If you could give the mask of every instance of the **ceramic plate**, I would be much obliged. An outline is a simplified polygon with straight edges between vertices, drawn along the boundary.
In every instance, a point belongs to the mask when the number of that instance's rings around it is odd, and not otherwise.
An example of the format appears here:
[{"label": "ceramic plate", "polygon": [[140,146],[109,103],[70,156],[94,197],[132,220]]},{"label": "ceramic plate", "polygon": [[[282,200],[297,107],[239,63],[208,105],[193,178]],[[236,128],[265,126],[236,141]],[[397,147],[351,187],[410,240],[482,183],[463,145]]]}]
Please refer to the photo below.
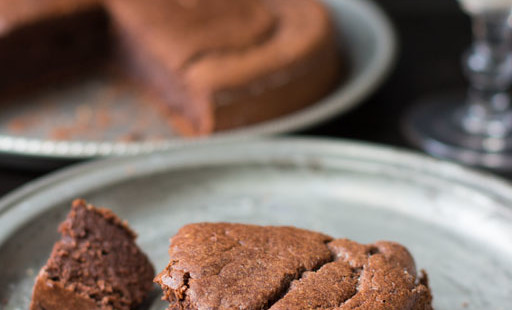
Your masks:
[{"label": "ceramic plate", "polygon": [[[158,270],[164,267],[168,260],[168,239],[184,224],[202,221],[223,221],[278,225],[291,225],[324,232],[336,237],[348,237],[363,243],[381,240],[397,241],[407,246],[416,259],[417,267],[429,272],[436,310],[474,309],[509,310],[512,303],[512,187],[492,177],[472,172],[458,166],[388,148],[345,142],[302,140],[271,140],[242,143],[191,147],[147,156],[95,162],[64,171],[31,184],[0,201],[0,299],[0,308],[6,310],[27,309],[34,278],[50,253],[52,245],[59,237],[56,231],[58,223],[65,217],[72,199],[82,197],[97,205],[107,206],[129,222],[139,235],[138,242],[148,254]],[[155,293],[150,309],[165,309],[164,305]]]}]

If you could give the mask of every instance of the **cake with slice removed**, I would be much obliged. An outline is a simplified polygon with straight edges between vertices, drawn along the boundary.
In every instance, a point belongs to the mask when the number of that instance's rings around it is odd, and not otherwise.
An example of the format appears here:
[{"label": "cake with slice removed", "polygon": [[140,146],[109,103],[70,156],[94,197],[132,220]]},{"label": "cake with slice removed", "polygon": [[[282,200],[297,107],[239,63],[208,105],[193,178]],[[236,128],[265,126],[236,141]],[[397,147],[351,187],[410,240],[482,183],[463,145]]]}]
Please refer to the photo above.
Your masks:
[{"label": "cake with slice removed", "polygon": [[169,309],[268,309],[275,310],[298,309],[382,310],[386,309],[403,310],[432,310],[431,297],[426,275],[417,275],[414,262],[408,251],[401,245],[390,242],[380,242],[370,245],[364,245],[344,239],[334,240],[326,235],[291,227],[268,227],[249,225],[221,223],[201,223],[184,226],[171,240],[170,253],[170,263],[154,280],[165,290],[163,299],[169,302]]},{"label": "cake with slice removed", "polygon": [[32,300],[30,310],[97,310],[130,310],[141,304],[147,296],[153,285],[154,269],[146,256],[135,243],[135,233],[110,210],[95,207],[82,200],[73,201],[72,209],[67,218],[59,227],[62,238],[54,245],[53,250],[46,264],[38,274],[34,287]]},{"label": "cake with slice removed", "polygon": [[347,68],[347,61],[340,56],[336,32],[327,8],[318,0],[66,0],[0,0],[0,93],[31,89],[26,85],[41,81],[47,81],[49,76],[69,77],[68,71],[79,77],[83,70],[97,67],[104,60],[109,60],[111,49],[116,49],[120,75],[131,77],[145,92],[154,93],[159,110],[183,135],[204,135],[262,122],[294,112],[316,102],[328,94],[340,81]]},{"label": "cake with slice removed", "polygon": [[338,49],[334,27],[326,7],[319,1],[313,0],[105,0],[115,24],[124,67],[144,84],[157,92],[168,109],[170,117],[181,132],[191,135],[201,135],[265,121],[300,109],[315,102],[327,94],[339,82],[343,65]]}]

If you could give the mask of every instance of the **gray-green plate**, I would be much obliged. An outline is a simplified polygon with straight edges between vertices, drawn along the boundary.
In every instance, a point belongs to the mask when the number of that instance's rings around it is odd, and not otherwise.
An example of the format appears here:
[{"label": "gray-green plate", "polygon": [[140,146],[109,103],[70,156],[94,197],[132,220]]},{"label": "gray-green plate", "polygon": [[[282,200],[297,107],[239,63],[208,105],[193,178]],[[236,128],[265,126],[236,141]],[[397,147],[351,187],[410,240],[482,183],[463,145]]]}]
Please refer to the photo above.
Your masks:
[{"label": "gray-green plate", "polygon": [[[67,87],[57,86],[52,90],[3,104],[0,116],[0,156],[0,161],[9,161],[26,166],[45,166],[52,162],[76,160],[115,155],[130,155],[177,147],[206,140],[231,140],[257,136],[289,133],[312,126],[345,112],[360,103],[376,89],[385,78],[392,66],[396,48],[394,32],[387,18],[380,8],[370,0],[325,0],[332,13],[350,60],[351,75],[326,97],[309,107],[282,117],[252,126],[216,133],[209,137],[201,139],[186,139],[173,132],[164,117],[146,106],[147,97],[141,96],[135,88],[120,87],[107,76],[92,76],[79,83],[74,83]],[[140,136],[138,142],[119,142],[131,135]],[[51,140],[57,138],[66,140]]]},{"label": "gray-green plate", "polygon": [[[168,262],[168,240],[183,224],[201,221],[226,221],[275,225],[291,225],[321,231],[337,237],[347,237],[362,242],[370,242],[383,239],[401,242],[408,247],[416,258],[417,267],[428,270],[437,310],[475,309],[512,310],[512,188],[507,184],[490,176],[479,174],[458,166],[388,148],[355,143],[297,139],[293,140],[273,140],[197,146],[135,158],[113,159],[86,164],[56,174],[31,184],[3,199],[0,204],[0,308],[6,310],[27,309],[34,277],[49,255],[52,245],[58,238],[56,228],[67,212],[72,198],[83,197],[95,204],[108,206],[129,222],[139,235],[138,242],[159,270]],[[150,309],[164,309],[165,305],[155,297]]]}]

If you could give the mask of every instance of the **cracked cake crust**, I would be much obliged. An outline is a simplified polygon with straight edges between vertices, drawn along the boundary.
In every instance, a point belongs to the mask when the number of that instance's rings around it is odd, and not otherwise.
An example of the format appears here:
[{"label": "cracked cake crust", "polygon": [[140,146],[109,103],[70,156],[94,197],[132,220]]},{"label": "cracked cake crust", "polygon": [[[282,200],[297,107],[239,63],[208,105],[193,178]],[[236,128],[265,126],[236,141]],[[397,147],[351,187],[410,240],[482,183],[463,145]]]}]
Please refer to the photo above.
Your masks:
[{"label": "cracked cake crust", "polygon": [[164,299],[170,303],[169,309],[271,309],[275,310],[294,309],[341,309],[378,309],[431,310],[431,296],[425,274],[418,277],[413,259],[405,247],[392,242],[379,242],[369,245],[364,245],[345,239],[334,240],[326,235],[291,227],[268,227],[249,225],[221,223],[201,223],[184,226],[172,239],[169,251],[171,259],[169,265],[154,279],[164,290]]},{"label": "cracked cake crust", "polygon": [[179,234],[174,237],[169,251],[171,258],[169,266],[155,278],[162,287],[167,300],[171,302],[171,309],[197,309],[205,307],[220,309],[240,308],[245,309],[264,309],[281,296],[292,280],[298,278],[303,270],[314,270],[330,260],[332,256],[325,243],[331,240],[329,236],[288,227],[269,227],[265,229],[255,226],[231,224],[214,225],[210,224],[188,225],[181,229]]}]

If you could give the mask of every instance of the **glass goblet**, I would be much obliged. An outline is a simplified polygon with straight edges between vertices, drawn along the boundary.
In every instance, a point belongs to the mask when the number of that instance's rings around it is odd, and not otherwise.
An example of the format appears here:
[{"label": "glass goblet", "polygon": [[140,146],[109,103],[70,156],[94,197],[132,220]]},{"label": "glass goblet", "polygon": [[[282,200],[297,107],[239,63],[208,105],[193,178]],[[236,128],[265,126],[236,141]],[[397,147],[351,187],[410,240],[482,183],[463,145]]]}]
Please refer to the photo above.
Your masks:
[{"label": "glass goblet", "polygon": [[463,58],[464,72],[471,84],[465,96],[442,94],[423,100],[413,107],[406,116],[403,127],[406,137],[414,144],[434,156],[458,161],[466,164],[504,171],[512,171],[512,104],[509,89],[512,84],[512,0],[459,0],[472,19],[474,42]]}]

